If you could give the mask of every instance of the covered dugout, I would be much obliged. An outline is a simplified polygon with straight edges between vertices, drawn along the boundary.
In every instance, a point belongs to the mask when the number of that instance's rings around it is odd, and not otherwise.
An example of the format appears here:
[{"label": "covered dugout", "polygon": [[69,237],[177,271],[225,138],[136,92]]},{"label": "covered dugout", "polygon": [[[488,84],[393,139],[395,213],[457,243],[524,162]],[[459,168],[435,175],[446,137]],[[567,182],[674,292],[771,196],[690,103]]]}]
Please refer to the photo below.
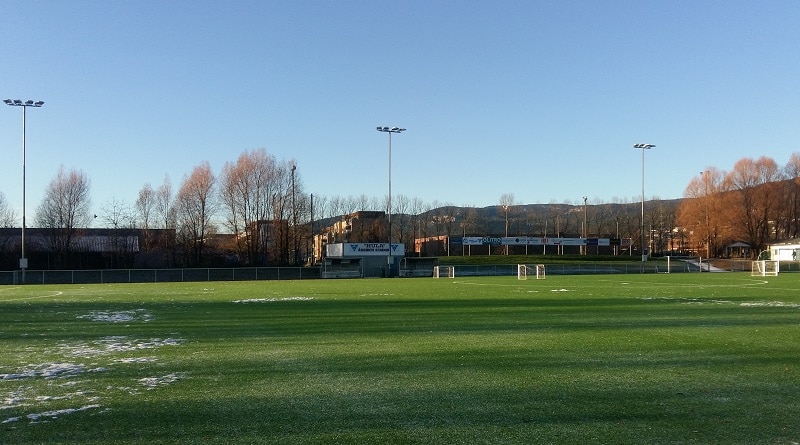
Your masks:
[{"label": "covered dugout", "polygon": [[[405,256],[405,244],[373,243],[337,243],[326,245],[326,257],[323,262],[323,278],[326,274],[325,268],[329,265],[333,267],[337,264],[342,265],[346,263],[350,264],[351,270],[357,266],[361,277],[391,277],[398,276],[398,272],[400,260]],[[329,277],[338,277],[335,273]]]}]

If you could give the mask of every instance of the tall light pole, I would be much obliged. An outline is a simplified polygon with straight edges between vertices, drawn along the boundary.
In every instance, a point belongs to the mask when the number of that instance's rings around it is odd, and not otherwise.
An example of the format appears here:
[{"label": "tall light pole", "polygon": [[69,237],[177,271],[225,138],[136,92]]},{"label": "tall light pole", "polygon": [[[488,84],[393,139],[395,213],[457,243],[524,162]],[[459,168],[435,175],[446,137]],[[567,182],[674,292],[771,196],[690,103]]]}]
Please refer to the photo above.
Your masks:
[{"label": "tall light pole", "polygon": [[387,261],[387,265],[389,269],[387,276],[391,276],[393,262],[392,261],[392,248],[391,217],[392,210],[391,187],[391,147],[392,133],[401,133],[407,130],[405,128],[393,127],[382,127],[376,127],[377,131],[388,133],[388,235],[389,249]]},{"label": "tall light pole", "polygon": [[22,283],[25,283],[25,271],[29,265],[25,254],[25,238],[26,216],[26,137],[26,109],[29,107],[37,108],[43,106],[44,101],[38,101],[28,100],[24,102],[18,99],[13,100],[9,99],[4,99],[5,105],[22,107],[23,111],[22,153],[22,216],[21,239],[21,257],[19,262],[22,273]]},{"label": "tall light pole", "polygon": [[297,211],[295,203],[295,175],[296,165],[293,164],[291,168],[291,177],[292,199],[292,204],[293,226],[292,232],[293,234],[293,253],[292,264],[296,266],[298,259],[298,255],[297,222]]},{"label": "tall light pole", "polygon": [[644,201],[645,197],[644,188],[644,156],[645,150],[652,149],[656,145],[643,143],[639,143],[632,146],[636,149],[642,149],[642,192],[641,215],[641,240],[642,258],[642,262],[646,262],[648,253],[645,249],[645,243],[644,220]]},{"label": "tall light pole", "polygon": [[704,178],[704,197],[706,224],[706,249],[707,259],[710,258],[710,238],[711,240],[709,217],[709,177],[710,171],[704,171],[700,173]]},{"label": "tall light pole", "polygon": [[588,231],[587,222],[587,203],[588,197],[585,196],[583,197],[584,205],[583,204],[584,210],[583,234],[582,235],[584,239],[583,244],[584,255],[588,255],[588,245],[586,240]]},{"label": "tall light pole", "polygon": [[[508,213],[508,204],[504,204],[503,206],[505,218],[505,237],[508,238],[508,230],[509,226]],[[509,249],[508,244],[505,244],[505,255],[509,255]]]}]

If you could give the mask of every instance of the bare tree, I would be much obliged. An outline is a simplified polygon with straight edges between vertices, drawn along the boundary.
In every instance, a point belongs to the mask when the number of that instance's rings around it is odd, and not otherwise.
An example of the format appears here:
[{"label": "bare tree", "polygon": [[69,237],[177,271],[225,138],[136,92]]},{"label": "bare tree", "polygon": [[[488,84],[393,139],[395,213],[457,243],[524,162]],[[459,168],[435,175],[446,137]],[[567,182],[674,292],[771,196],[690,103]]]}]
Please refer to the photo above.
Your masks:
[{"label": "bare tree", "polygon": [[164,180],[157,190],[155,196],[154,211],[155,209],[155,217],[159,219],[161,228],[166,229],[174,229],[176,224],[176,217],[172,193],[172,187],[171,182],[168,176],[165,176]]},{"label": "bare tree", "polygon": [[78,229],[87,227],[91,221],[89,209],[91,203],[89,194],[90,186],[88,177],[81,171],[75,170],[66,171],[62,165],[59,169],[55,178],[49,183],[42,201],[37,210],[35,218],[37,225],[42,228],[47,229],[50,248],[54,254],[57,266],[64,266],[73,248],[73,242],[77,234]]},{"label": "bare tree", "polygon": [[148,182],[139,192],[135,205],[138,219],[138,224],[142,229],[146,231],[150,229],[153,223],[153,218],[155,213],[156,197],[156,193]]},{"label": "bare tree", "polygon": [[406,248],[407,252],[411,252],[413,247],[411,242],[414,238],[414,231],[413,222],[409,213],[410,199],[406,196],[401,194],[393,197],[393,229],[392,240],[398,243],[406,243]]},{"label": "bare tree", "polygon": [[275,234],[276,250],[278,254],[277,261],[283,264],[288,264],[290,256],[290,234],[288,222],[292,215],[291,200],[291,167],[294,165],[292,161],[282,161],[277,164],[275,172],[274,190],[272,210],[273,233]]},{"label": "bare tree", "polygon": [[13,227],[16,217],[13,210],[9,207],[4,194],[0,191],[0,227],[4,228],[8,228]]},{"label": "bare tree", "polygon": [[507,193],[500,196],[499,206],[504,220],[505,226],[504,236],[508,236],[509,224],[509,214],[514,203],[515,198],[513,193]]},{"label": "bare tree", "polygon": [[138,197],[135,204],[137,224],[142,231],[143,239],[140,248],[145,251],[149,250],[152,240],[151,231],[154,221],[156,201],[156,193],[148,182],[139,192]]},{"label": "bare tree", "polygon": [[[10,209],[3,193],[0,191],[0,228],[13,228],[16,218],[12,209]],[[11,261],[11,260],[16,242],[16,238],[8,235],[4,236],[0,235],[0,268],[7,261]]]},{"label": "bare tree", "polygon": [[176,196],[176,207],[179,239],[188,255],[189,264],[193,266],[202,265],[203,251],[206,242],[206,236],[213,230],[211,220],[215,210],[214,191],[215,177],[208,162],[204,162],[194,168],[191,174],[185,178]]},{"label": "bare tree", "polygon": [[692,179],[685,189],[684,196],[676,211],[676,224],[687,230],[687,235],[692,247],[707,257],[714,256],[718,253],[718,243],[727,236],[725,232],[730,225],[723,208],[722,195],[722,183],[726,174],[713,167],[709,167],[696,177]]},{"label": "bare tree", "polygon": [[132,255],[134,251],[134,245],[130,242],[129,237],[130,233],[127,231],[120,232],[120,229],[129,229],[134,227],[136,223],[136,218],[135,211],[127,204],[114,198],[102,206],[100,212],[99,218],[106,228],[114,229],[111,235],[107,238],[108,242],[108,248],[111,252],[111,268],[120,267],[131,267],[132,263]]},{"label": "bare tree", "polygon": [[783,178],[774,160],[767,157],[762,157],[756,160],[749,158],[743,158],[735,164],[733,170],[725,177],[725,183],[727,190],[734,192],[723,195],[729,202],[725,207],[731,214],[731,219],[739,229],[739,233],[751,246],[757,253],[764,249],[772,231],[771,223],[776,217],[776,211],[780,204],[779,199],[779,191],[776,182]]},{"label": "bare tree", "polygon": [[800,236],[800,152],[794,152],[784,168],[784,176],[786,179],[784,198],[784,204],[782,207],[786,212],[784,218],[784,236],[788,238],[795,238]]},{"label": "bare tree", "polygon": [[357,210],[360,211],[364,211],[371,210],[375,208],[372,204],[373,204],[370,199],[366,194],[362,194],[355,198],[356,202]]},{"label": "bare tree", "polygon": [[175,231],[177,218],[171,183],[169,176],[165,175],[161,185],[155,190],[153,210],[153,228],[162,229],[160,239],[157,244],[165,249],[165,259],[170,267],[175,266],[175,248],[176,236]]},{"label": "bare tree", "polygon": [[115,198],[111,198],[113,199],[102,205],[98,217],[99,221],[107,228],[120,229],[125,229],[134,228],[136,219],[135,211],[127,204]]},{"label": "bare tree", "polygon": [[450,239],[454,234],[456,230],[456,224],[457,220],[461,215],[461,209],[455,206],[451,203],[444,203],[442,209],[439,213],[439,217],[442,221],[446,237],[446,243],[445,247],[448,257],[450,254]]},{"label": "bare tree", "polygon": [[663,253],[667,250],[672,250],[673,246],[672,241],[672,229],[675,225],[675,208],[664,201],[659,199],[652,200],[652,210],[647,215],[649,222],[649,230],[651,242],[650,244],[653,252]]},{"label": "bare tree", "polygon": [[265,225],[274,212],[275,197],[279,190],[277,161],[262,148],[251,152],[245,152],[238,158],[236,163],[225,163],[220,179],[220,191],[221,203],[225,209],[228,227],[237,237],[237,246],[246,263],[251,265],[260,264],[267,254],[268,239],[266,238],[269,233]]},{"label": "bare tree", "polygon": [[[509,236],[510,223],[510,219],[513,215],[513,207],[515,203],[514,193],[507,193],[500,196],[499,208],[502,212],[504,219],[505,226],[504,227],[504,236]],[[504,253],[508,256],[509,252],[508,245],[505,245]]]}]

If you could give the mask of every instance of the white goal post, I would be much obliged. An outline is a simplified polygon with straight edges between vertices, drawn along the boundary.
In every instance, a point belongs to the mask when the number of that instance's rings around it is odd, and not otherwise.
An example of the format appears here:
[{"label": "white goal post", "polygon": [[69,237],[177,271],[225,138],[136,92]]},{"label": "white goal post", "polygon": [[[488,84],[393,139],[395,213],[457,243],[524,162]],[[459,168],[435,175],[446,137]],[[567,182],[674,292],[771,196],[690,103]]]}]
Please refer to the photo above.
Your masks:
[{"label": "white goal post", "polygon": [[451,278],[455,277],[455,266],[434,266],[433,275],[434,278],[444,278],[442,277]]},{"label": "white goal post", "polygon": [[518,280],[527,280],[529,276],[534,277],[537,279],[545,279],[546,273],[544,264],[518,264]]},{"label": "white goal post", "polygon": [[751,276],[777,276],[779,272],[779,261],[775,260],[758,260],[756,261],[752,261]]}]

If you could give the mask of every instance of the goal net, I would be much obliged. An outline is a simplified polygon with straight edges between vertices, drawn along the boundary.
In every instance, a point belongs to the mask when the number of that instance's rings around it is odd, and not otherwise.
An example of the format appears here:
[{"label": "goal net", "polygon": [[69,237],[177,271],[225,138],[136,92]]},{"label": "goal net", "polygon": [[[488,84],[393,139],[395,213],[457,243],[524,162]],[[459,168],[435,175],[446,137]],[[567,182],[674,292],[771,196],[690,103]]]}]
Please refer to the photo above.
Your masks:
[{"label": "goal net", "polygon": [[758,260],[752,262],[751,276],[777,276],[779,271],[779,262],[776,260]]},{"label": "goal net", "polygon": [[518,264],[518,280],[527,280],[529,276],[531,277],[535,277],[535,279],[545,279],[545,264]]},{"label": "goal net", "polygon": [[455,266],[434,266],[433,275],[434,278],[455,278]]}]

